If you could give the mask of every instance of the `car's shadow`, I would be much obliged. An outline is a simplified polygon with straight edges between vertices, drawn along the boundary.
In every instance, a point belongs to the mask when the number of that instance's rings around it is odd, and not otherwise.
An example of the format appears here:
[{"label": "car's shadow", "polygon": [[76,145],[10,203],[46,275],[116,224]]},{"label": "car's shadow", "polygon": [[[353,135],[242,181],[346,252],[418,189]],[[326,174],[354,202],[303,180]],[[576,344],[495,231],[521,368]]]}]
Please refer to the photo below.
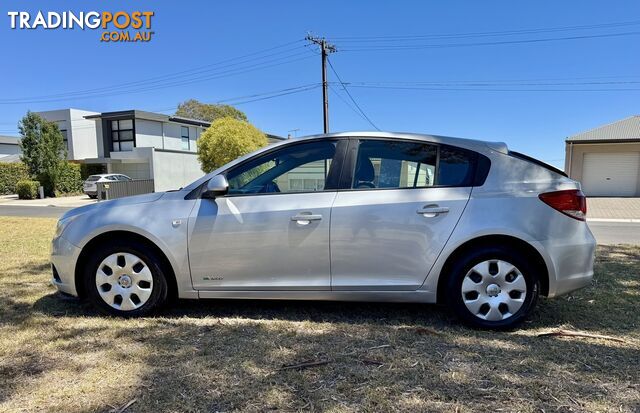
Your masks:
[{"label": "car's shadow", "polygon": [[[214,317],[221,318],[239,318],[261,320],[303,321],[324,322],[337,322],[349,324],[387,324],[391,323],[404,324],[425,324],[445,326],[454,322],[454,318],[446,308],[436,305],[413,303],[385,303],[296,300],[246,300],[224,299],[205,299],[201,300],[173,300],[149,318],[179,318],[183,317],[198,318]],[[42,297],[34,303],[33,310],[52,316],[78,317],[103,316],[85,301],[58,293],[54,293]]]}]

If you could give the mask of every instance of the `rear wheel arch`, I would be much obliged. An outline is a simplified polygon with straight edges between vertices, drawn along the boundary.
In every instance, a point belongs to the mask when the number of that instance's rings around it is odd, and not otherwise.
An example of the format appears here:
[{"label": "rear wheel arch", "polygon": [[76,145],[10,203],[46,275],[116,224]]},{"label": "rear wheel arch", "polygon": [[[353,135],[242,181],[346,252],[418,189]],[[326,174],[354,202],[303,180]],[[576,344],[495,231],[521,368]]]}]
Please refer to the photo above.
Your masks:
[{"label": "rear wheel arch", "polygon": [[540,289],[540,294],[544,296],[548,296],[549,286],[549,273],[545,262],[542,256],[537,249],[527,242],[519,238],[507,235],[488,235],[469,240],[457,247],[449,256],[442,267],[438,281],[437,300],[438,304],[446,304],[446,292],[447,280],[454,263],[470,252],[478,248],[496,246],[502,246],[517,250],[522,253],[531,258],[532,264],[536,269],[539,275]]},{"label": "rear wheel arch", "polygon": [[83,248],[76,263],[75,272],[75,278],[76,290],[80,298],[86,298],[85,295],[84,275],[83,270],[91,254],[103,245],[119,240],[134,241],[145,245],[152,249],[161,260],[160,265],[164,271],[168,289],[168,294],[170,299],[174,299],[178,297],[177,281],[173,267],[166,255],[154,242],[143,236],[134,232],[118,230],[103,233],[98,235],[89,241]]}]

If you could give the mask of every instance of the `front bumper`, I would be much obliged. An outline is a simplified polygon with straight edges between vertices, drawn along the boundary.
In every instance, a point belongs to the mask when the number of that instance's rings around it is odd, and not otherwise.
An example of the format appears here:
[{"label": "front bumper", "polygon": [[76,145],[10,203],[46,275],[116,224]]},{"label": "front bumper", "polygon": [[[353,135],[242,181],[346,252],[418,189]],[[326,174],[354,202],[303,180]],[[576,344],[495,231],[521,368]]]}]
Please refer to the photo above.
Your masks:
[{"label": "front bumper", "polygon": [[61,236],[53,239],[52,244],[51,260],[52,268],[52,284],[61,292],[75,296],[78,296],[75,283],[75,266],[81,250]]}]

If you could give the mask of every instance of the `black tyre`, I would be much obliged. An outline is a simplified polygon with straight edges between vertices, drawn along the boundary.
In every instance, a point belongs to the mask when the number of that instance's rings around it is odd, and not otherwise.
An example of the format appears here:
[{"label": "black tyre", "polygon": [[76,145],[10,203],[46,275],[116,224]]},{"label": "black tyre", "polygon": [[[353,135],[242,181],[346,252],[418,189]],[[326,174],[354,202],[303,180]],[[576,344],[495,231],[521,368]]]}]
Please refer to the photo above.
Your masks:
[{"label": "black tyre", "polygon": [[168,293],[167,282],[161,259],[154,250],[145,244],[133,241],[127,241],[117,242],[113,241],[100,245],[91,255],[85,267],[84,284],[87,299],[101,312],[112,315],[128,317],[142,316],[148,314],[166,302]]},{"label": "black tyre", "polygon": [[448,305],[461,320],[472,327],[499,330],[511,329],[523,322],[536,305],[540,289],[539,276],[524,254],[514,249],[505,246],[481,247],[470,252],[455,262],[449,273],[446,283],[446,297]]}]

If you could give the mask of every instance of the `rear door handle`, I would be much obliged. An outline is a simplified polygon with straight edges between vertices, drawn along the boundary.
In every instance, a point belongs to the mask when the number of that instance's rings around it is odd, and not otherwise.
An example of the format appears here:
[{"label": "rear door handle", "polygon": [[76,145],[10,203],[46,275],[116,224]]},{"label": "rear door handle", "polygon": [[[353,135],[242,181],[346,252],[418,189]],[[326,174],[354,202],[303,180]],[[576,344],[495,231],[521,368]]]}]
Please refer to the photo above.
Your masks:
[{"label": "rear door handle", "polygon": [[416,211],[418,215],[419,214],[425,217],[434,217],[440,214],[448,213],[450,208],[446,207],[440,207],[437,205],[428,205],[423,208]]},{"label": "rear door handle", "polygon": [[322,215],[318,214],[313,214],[310,212],[303,212],[291,217],[291,220],[296,222],[301,225],[307,225],[312,221],[317,221],[322,219]]}]

